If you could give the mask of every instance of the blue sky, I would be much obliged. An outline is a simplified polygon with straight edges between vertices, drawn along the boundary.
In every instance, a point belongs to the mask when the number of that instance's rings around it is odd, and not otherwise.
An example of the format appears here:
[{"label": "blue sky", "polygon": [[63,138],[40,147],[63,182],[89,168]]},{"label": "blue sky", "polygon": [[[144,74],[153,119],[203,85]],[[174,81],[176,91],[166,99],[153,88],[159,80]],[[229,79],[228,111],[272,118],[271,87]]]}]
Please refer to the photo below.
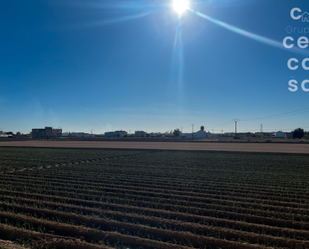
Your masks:
[{"label": "blue sky", "polygon": [[[178,14],[172,9],[172,1],[166,0],[27,0],[3,1],[0,11],[1,28],[0,67],[0,130],[28,132],[32,129],[47,126],[60,127],[65,131],[79,131],[101,133],[114,130],[164,132],[183,127],[184,132],[191,132],[193,123],[196,131],[202,124],[208,131],[227,132],[234,130],[232,119],[239,118],[238,131],[259,131],[262,123],[264,131],[282,130],[287,131],[300,127],[309,128],[309,93],[300,88],[301,81],[309,79],[309,72],[300,68],[294,72],[287,68],[287,61],[291,58],[296,58],[300,61],[309,56],[309,48],[294,50],[284,49],[282,42],[285,36],[292,36],[296,40],[301,36],[309,37],[309,33],[287,33],[287,27],[309,29],[309,23],[291,19],[290,10],[295,7],[309,12],[309,2],[296,0],[232,0],[190,1],[190,8],[206,16],[241,29],[238,33],[227,29],[188,10],[182,16],[180,25]],[[242,35],[244,31],[278,42],[279,46],[275,47]],[[299,89],[295,92],[288,91],[288,82],[292,79],[298,80]]]}]

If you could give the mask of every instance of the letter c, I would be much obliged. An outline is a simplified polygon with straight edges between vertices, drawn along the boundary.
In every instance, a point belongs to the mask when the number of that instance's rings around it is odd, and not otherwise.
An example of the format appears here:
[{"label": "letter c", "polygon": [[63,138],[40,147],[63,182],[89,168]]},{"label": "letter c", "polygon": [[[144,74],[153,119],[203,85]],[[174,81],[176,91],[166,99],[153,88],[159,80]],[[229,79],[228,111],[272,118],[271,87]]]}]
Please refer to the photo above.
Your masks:
[{"label": "letter c", "polygon": [[283,42],[283,46],[288,49],[295,47],[294,46],[294,44],[293,43],[289,45],[287,44],[287,40],[294,41],[294,38],[290,36],[288,36],[284,38]]},{"label": "letter c", "polygon": [[296,58],[293,58],[289,59],[287,64],[289,69],[292,70],[297,70],[299,66],[297,65],[296,65],[293,67],[292,68],[291,62],[299,63],[297,62],[299,62]]},{"label": "letter c", "polygon": [[309,58],[305,58],[302,62],[302,66],[304,70],[309,70],[309,68],[307,65],[306,67],[306,62],[308,62],[309,60]]},{"label": "letter c", "polygon": [[293,8],[290,13],[292,19],[297,20],[299,20],[301,17],[301,15],[295,16],[295,12],[297,11],[298,12],[302,12],[301,9],[296,7],[297,8]]},{"label": "letter c", "polygon": [[307,83],[309,83],[309,80],[305,80],[301,83],[301,87],[304,92],[308,92],[309,90],[309,88],[306,88],[305,85]]}]

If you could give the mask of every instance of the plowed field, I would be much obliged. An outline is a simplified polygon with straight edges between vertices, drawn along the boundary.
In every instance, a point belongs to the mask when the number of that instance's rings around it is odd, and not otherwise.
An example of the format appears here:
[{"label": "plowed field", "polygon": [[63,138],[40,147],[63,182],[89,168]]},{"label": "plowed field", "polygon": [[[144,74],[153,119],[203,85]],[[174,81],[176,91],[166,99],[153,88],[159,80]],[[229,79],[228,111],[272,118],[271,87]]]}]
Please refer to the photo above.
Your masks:
[{"label": "plowed field", "polygon": [[282,248],[300,249],[309,248],[309,159],[308,155],[253,153],[135,150],[12,148],[2,147],[0,153],[0,239],[12,241],[31,248],[229,248],[237,249]]}]

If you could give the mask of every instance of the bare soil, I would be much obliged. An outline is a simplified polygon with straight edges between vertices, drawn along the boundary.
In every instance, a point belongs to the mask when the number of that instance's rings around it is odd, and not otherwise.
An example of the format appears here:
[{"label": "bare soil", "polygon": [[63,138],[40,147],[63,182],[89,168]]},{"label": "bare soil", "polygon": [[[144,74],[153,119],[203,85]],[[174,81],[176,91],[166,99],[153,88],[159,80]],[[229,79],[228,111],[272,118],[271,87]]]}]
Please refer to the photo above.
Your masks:
[{"label": "bare soil", "polygon": [[26,247],[23,247],[13,243],[13,242],[5,240],[0,240],[0,248],[3,249],[23,249]]},{"label": "bare soil", "polygon": [[60,140],[56,141],[44,140],[30,140],[26,141],[0,141],[0,147],[37,147],[60,148],[91,148],[114,149],[140,149],[163,150],[173,150],[206,151],[222,151],[241,152],[286,153],[294,153],[309,154],[309,144],[305,143],[264,143],[258,142],[254,143],[230,142],[204,142],[200,141],[190,142],[167,142],[129,141],[66,141]]}]

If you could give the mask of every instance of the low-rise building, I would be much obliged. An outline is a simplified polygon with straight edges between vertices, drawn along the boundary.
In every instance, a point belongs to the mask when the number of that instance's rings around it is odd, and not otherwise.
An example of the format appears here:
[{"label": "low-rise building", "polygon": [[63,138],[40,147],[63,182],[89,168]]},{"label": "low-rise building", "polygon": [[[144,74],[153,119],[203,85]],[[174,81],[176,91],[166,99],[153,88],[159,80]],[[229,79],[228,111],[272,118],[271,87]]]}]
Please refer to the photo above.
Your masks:
[{"label": "low-rise building", "polygon": [[70,135],[68,136],[73,137],[86,137],[84,138],[94,137],[94,135],[92,134],[81,132],[73,132],[68,134]]},{"label": "low-rise building", "polygon": [[212,137],[212,134],[209,132],[204,131],[200,130],[194,133],[181,133],[180,136],[184,137],[188,137],[201,138]]},{"label": "low-rise building", "polygon": [[32,138],[47,138],[45,139],[54,138],[58,138],[62,136],[62,129],[54,129],[51,127],[45,127],[44,129],[38,128],[32,129]]},{"label": "low-rise building", "polygon": [[286,138],[293,138],[293,132],[287,132],[286,134]]},{"label": "low-rise building", "polygon": [[286,136],[286,134],[285,133],[281,131],[278,131],[274,133],[274,137],[281,138],[285,138]]},{"label": "low-rise building", "polygon": [[223,136],[226,137],[234,137],[235,135],[235,133],[233,132],[225,132]]},{"label": "low-rise building", "polygon": [[148,134],[146,132],[142,131],[135,131],[135,134],[134,135],[138,137],[144,137]]},{"label": "low-rise building", "polygon": [[95,137],[95,135],[93,134],[82,132],[63,132],[62,135],[62,137],[83,137],[87,138],[91,137]]},{"label": "low-rise building", "polygon": [[151,135],[149,136],[154,137],[165,137],[165,135],[160,132],[153,132],[149,134]]},{"label": "low-rise building", "polygon": [[127,133],[126,131],[115,131],[113,132],[105,132],[104,136],[107,137],[123,137],[128,134]]}]

